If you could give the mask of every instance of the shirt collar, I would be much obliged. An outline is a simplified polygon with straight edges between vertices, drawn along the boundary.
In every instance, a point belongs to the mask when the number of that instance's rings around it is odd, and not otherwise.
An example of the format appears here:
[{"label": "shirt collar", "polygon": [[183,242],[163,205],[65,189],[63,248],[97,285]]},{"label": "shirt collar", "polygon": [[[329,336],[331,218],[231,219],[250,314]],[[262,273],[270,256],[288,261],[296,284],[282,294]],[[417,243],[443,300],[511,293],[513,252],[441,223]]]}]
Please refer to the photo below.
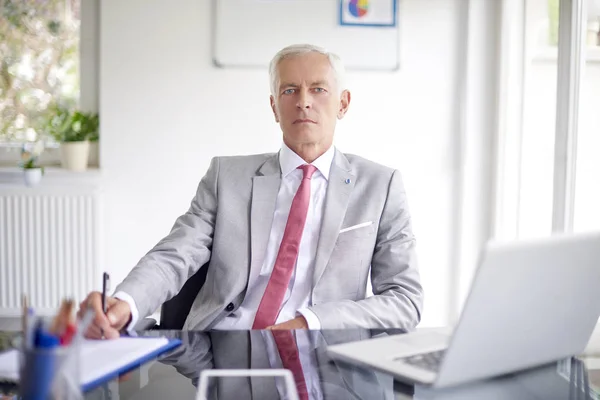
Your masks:
[{"label": "shirt collar", "polygon": [[[302,165],[307,163],[284,143],[283,142],[279,156],[279,160],[282,174],[284,178]],[[333,162],[335,151],[333,144],[327,151],[311,163],[312,165],[316,167],[319,172],[328,180],[332,162]]]}]

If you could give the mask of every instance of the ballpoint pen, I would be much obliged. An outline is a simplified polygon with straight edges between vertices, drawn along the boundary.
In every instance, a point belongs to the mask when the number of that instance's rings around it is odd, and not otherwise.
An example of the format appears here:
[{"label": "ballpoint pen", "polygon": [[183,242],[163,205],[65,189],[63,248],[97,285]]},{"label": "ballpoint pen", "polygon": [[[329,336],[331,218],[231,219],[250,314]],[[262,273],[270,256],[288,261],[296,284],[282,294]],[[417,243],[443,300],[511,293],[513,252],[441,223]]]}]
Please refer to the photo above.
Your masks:
[{"label": "ballpoint pen", "polygon": [[27,314],[26,329],[28,329],[24,333],[24,342],[27,349],[33,349],[34,345],[34,336],[36,320],[34,311],[32,307],[28,307]]},{"label": "ballpoint pen", "polygon": [[63,300],[59,309],[58,313],[55,317],[50,327],[50,332],[51,332],[59,336],[62,336],[65,330],[71,321],[72,312],[74,304],[74,301],[71,299]]},{"label": "ballpoint pen", "polygon": [[102,308],[105,315],[107,312],[107,306],[106,295],[108,288],[109,282],[109,278],[110,280],[108,273],[104,272],[103,274],[102,295]]},{"label": "ballpoint pen", "polygon": [[35,322],[34,312],[33,308],[29,306],[27,296],[23,295],[22,299],[23,311],[22,319],[23,339],[23,344],[26,349],[30,349],[34,347],[33,346],[35,339],[34,337],[36,320]]},{"label": "ballpoint pen", "polygon": [[[104,272],[103,274],[102,293],[102,309],[104,314],[106,315],[107,313],[107,303],[106,294],[108,289],[109,281],[109,277],[108,273]],[[102,328],[101,331],[102,336],[104,336],[104,333]]]},{"label": "ballpoint pen", "polygon": [[24,337],[24,343],[26,344],[28,340],[28,304],[27,297],[24,293],[22,296],[22,329]]},{"label": "ballpoint pen", "polygon": [[38,320],[36,323],[34,344],[36,348],[41,349],[50,349],[59,346],[60,342],[58,337],[45,329],[41,320]]}]

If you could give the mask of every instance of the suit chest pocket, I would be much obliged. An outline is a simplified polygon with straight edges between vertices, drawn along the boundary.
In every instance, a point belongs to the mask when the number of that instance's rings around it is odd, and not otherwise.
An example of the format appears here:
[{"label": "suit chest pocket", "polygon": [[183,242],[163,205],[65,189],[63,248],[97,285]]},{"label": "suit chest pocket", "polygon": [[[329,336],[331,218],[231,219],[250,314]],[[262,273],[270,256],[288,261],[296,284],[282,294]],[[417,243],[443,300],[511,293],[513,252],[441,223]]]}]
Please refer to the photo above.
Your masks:
[{"label": "suit chest pocket", "polygon": [[371,241],[375,232],[375,224],[371,222],[367,225],[360,224],[356,225],[355,224],[356,228],[352,227],[346,228],[341,230],[336,241],[336,245],[344,244],[350,242],[350,243],[354,242],[359,245],[363,241],[367,242]]},{"label": "suit chest pocket", "polygon": [[372,255],[375,238],[375,225],[370,225],[340,233],[334,247],[327,267],[323,276],[329,278],[334,285],[331,289],[332,298],[343,298],[354,299],[360,287],[367,283],[363,281],[362,277],[366,276],[365,269],[369,268],[370,262]]}]

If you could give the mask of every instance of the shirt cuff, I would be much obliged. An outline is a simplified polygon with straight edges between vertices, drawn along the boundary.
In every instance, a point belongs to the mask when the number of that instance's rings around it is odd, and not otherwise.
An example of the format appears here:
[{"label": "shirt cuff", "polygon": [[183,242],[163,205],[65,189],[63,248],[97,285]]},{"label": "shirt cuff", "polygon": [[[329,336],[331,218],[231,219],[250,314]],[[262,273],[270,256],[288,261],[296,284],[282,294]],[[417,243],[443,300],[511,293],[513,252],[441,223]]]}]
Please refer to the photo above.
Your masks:
[{"label": "shirt cuff", "polygon": [[297,314],[301,314],[305,319],[310,330],[319,330],[321,329],[321,325],[320,321],[314,312],[313,312],[307,308],[297,310]]},{"label": "shirt cuff", "polygon": [[113,297],[123,301],[127,302],[130,308],[131,314],[131,320],[129,324],[125,328],[129,334],[134,328],[139,318],[139,312],[136,306],[134,299],[128,294],[122,291],[114,293]]}]

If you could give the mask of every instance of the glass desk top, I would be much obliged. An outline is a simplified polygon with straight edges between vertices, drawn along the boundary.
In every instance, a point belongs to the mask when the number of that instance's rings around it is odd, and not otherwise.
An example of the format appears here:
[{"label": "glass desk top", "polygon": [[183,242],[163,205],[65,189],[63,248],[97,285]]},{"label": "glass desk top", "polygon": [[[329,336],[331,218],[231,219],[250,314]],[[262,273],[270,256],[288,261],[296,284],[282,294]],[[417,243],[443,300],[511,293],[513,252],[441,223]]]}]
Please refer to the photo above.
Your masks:
[{"label": "glass desk top", "polygon": [[[219,376],[207,378],[205,384],[200,382],[200,374],[229,374],[233,369],[245,374],[249,371],[264,370],[268,373],[282,367],[273,336],[271,331],[144,331],[137,334],[141,336],[160,336],[182,339],[182,345],[85,394],[85,399],[197,399],[199,389],[206,392],[208,399],[287,399],[286,380],[280,377],[229,377]],[[327,354],[327,345],[367,339],[384,334],[401,334],[401,331],[345,330],[325,331],[291,331],[297,343],[309,399],[541,399],[598,399],[594,387],[594,374],[587,371],[583,362],[575,358],[504,376],[441,390],[413,385],[395,380],[391,375],[365,367],[357,366],[333,360]],[[15,386],[5,385],[0,387],[0,399],[17,399]],[[0,347],[17,342],[15,333],[0,332]]]}]

